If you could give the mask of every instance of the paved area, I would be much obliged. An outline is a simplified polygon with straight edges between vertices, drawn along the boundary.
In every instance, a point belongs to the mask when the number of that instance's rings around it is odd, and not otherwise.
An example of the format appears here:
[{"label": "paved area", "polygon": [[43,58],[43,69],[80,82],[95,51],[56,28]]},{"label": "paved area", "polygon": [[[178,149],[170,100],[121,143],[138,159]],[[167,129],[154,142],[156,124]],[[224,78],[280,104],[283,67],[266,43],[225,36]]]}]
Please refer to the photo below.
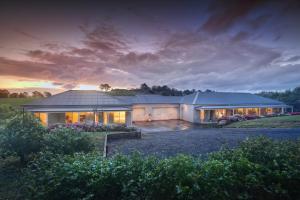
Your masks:
[{"label": "paved area", "polygon": [[134,125],[136,127],[142,131],[144,133],[154,132],[171,131],[187,130],[196,129],[202,128],[201,125],[194,124],[186,121],[178,120],[158,120],[160,121],[142,122],[135,122]]},{"label": "paved area", "polygon": [[182,153],[196,156],[207,153],[219,150],[222,146],[226,145],[230,147],[235,147],[243,140],[247,138],[262,135],[275,139],[291,139],[293,140],[300,139],[300,128],[290,129],[240,129],[218,128],[198,128],[196,129],[190,129],[178,131],[166,131],[147,133],[142,133],[142,139],[124,139],[111,141],[108,145],[108,155],[110,156],[117,153],[130,154],[136,151],[138,151],[145,155],[155,155],[161,157],[167,157]]}]

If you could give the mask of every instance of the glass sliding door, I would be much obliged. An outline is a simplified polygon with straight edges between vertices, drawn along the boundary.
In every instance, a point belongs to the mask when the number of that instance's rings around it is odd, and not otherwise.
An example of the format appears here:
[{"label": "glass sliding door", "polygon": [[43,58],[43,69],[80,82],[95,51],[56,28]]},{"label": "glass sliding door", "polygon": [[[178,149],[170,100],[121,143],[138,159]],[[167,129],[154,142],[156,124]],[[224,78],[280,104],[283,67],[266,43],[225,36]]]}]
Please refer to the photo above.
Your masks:
[{"label": "glass sliding door", "polygon": [[47,121],[48,121],[47,117],[48,119],[47,113],[34,113],[34,116],[38,119],[39,119],[41,123],[43,126],[47,126]]},{"label": "glass sliding door", "polygon": [[95,117],[94,112],[80,112],[79,115],[79,122],[82,123],[89,124],[93,124],[95,121]]},{"label": "glass sliding door", "polygon": [[75,124],[73,123],[78,123],[78,118],[79,116],[77,112],[66,112],[65,115],[65,119],[66,123],[73,124],[71,123]]}]

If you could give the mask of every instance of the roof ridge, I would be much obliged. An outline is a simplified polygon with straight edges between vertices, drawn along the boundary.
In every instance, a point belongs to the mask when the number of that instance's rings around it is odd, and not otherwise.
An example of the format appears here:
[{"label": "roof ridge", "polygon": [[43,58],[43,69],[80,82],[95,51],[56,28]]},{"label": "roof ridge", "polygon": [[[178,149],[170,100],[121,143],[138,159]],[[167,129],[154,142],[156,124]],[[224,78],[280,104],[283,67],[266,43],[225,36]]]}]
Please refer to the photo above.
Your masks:
[{"label": "roof ridge", "polygon": [[195,104],[197,100],[199,95],[199,91],[197,91],[192,103],[193,104]]}]

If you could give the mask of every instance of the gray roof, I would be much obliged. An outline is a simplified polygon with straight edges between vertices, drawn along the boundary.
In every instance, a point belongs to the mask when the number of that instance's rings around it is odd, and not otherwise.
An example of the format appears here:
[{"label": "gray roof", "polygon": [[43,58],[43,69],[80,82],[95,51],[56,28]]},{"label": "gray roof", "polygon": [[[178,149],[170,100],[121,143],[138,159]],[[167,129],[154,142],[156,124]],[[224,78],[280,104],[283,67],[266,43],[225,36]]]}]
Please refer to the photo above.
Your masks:
[{"label": "gray roof", "polygon": [[263,97],[249,93],[244,93],[224,92],[199,92],[183,97],[181,102],[186,104],[201,105],[285,105],[285,104],[279,101]]},{"label": "gray roof", "polygon": [[34,101],[23,106],[28,107],[79,107],[90,106],[105,107],[110,106],[114,107],[123,106],[129,106],[135,104],[179,104],[181,103],[186,104],[190,104],[202,106],[225,106],[260,105],[286,105],[283,103],[278,101],[248,93],[239,93],[217,92],[199,92],[189,95],[181,97],[182,96],[172,96],[150,95],[122,96],[111,96],[103,92],[92,90],[71,90],[46,98]]},{"label": "gray roof", "polygon": [[127,102],[131,104],[179,104],[181,101],[182,96],[171,96],[153,95],[137,95],[133,96],[119,96],[115,97],[123,101]]},{"label": "gray roof", "polygon": [[126,103],[121,101],[118,99],[106,94],[103,92],[92,90],[68,90],[70,91],[63,92],[44,99],[40,99],[24,105],[25,106],[88,106],[105,105],[109,106],[110,105],[115,105],[117,106],[122,105],[126,105]]}]

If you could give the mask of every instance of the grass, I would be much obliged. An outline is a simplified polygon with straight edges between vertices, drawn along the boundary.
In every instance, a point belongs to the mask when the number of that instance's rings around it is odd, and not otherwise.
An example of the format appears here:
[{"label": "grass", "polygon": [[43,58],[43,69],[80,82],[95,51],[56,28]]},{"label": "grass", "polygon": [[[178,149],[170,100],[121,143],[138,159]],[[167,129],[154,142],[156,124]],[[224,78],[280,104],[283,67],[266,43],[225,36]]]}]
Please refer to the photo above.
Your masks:
[{"label": "grass", "polygon": [[300,128],[300,115],[295,115],[293,116],[282,116],[266,118],[263,118],[251,120],[238,122],[235,122],[224,127],[231,128]]},{"label": "grass", "polygon": [[15,108],[21,108],[19,107],[23,104],[29,103],[34,100],[38,98],[27,97],[29,98],[0,98],[0,104],[7,104]]}]

